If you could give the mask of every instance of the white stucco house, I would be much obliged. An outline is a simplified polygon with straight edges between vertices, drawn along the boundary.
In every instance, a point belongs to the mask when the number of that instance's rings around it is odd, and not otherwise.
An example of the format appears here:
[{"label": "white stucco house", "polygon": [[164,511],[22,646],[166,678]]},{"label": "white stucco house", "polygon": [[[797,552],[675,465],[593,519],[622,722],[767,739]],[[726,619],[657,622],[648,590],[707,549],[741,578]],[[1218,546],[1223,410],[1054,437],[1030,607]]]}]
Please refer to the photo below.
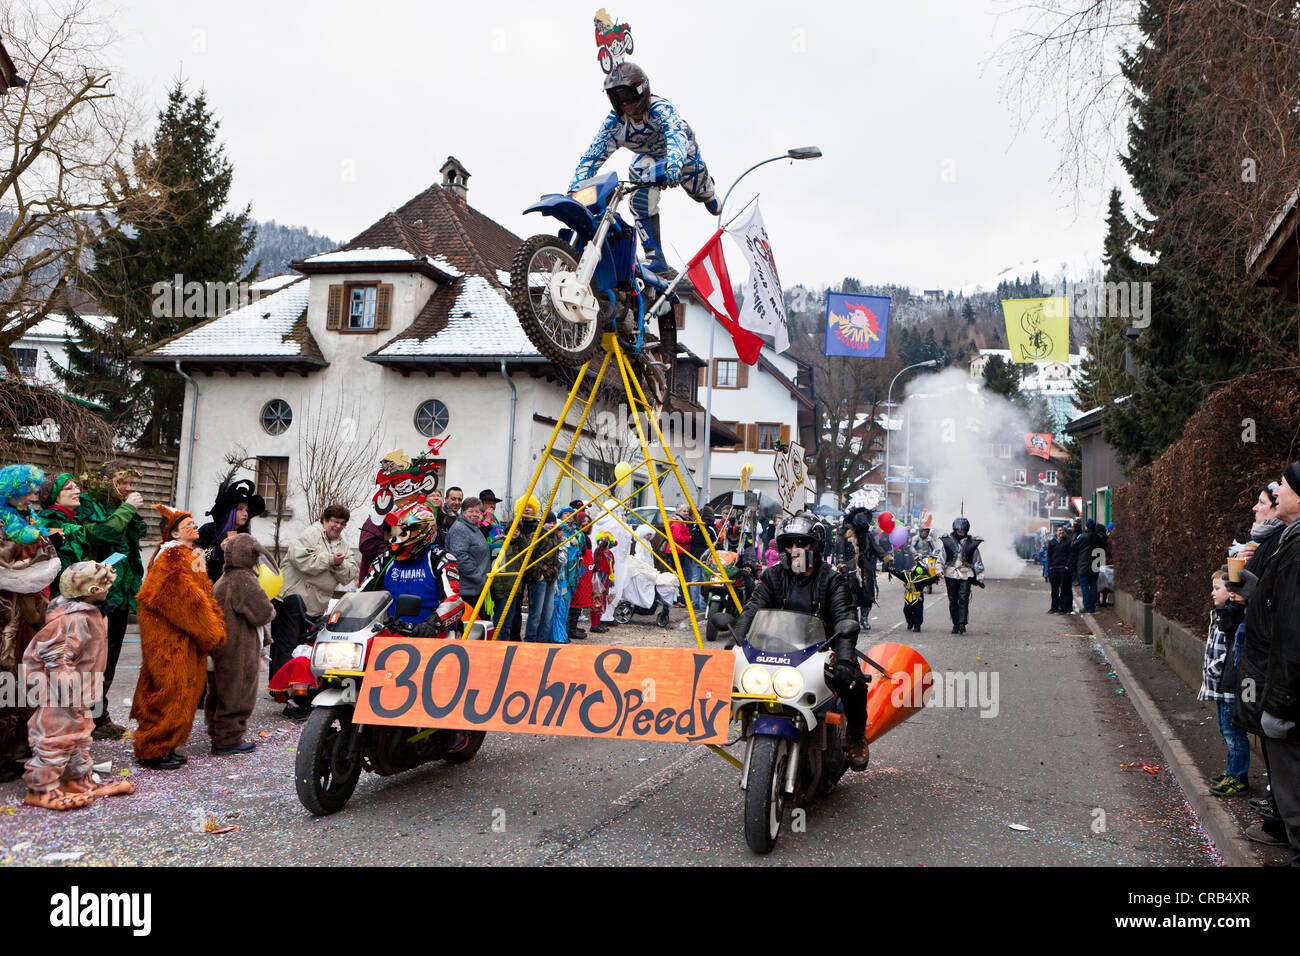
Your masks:
[{"label": "white stucco house", "polygon": [[[318,516],[306,514],[300,488],[311,421],[342,408],[339,443],[379,433],[383,452],[400,447],[411,457],[426,449],[430,437],[449,436],[441,451],[440,487],[460,486],[468,497],[489,487],[509,505],[524,492],[563,406],[571,381],[539,354],[524,333],[510,304],[509,263],[522,240],[467,204],[467,170],[451,156],[441,169],[443,179],[380,219],[341,248],[293,263],[300,275],[254,303],[202,323],[135,356],[138,362],[174,369],[187,380],[177,487],[177,500],[200,516],[210,507],[230,450],[241,446],[255,460],[258,490],[283,516],[280,540],[287,543]],[[589,420],[575,463],[598,485],[613,480],[613,466]],[[681,355],[672,407],[693,412],[697,359]],[[556,499],[561,504],[591,495],[565,477]],[[355,513],[347,533],[354,543],[363,515]],[[700,449],[683,463],[699,472]],[[722,427],[717,442],[736,439]],[[276,485],[290,490],[277,501]],[[376,460],[363,463],[374,474]],[[576,405],[567,422],[577,422]]]},{"label": "white stucco house", "polygon": [[749,487],[769,502],[778,500],[774,464],[776,456],[772,441],[802,443],[808,456],[813,453],[813,407],[809,370],[795,360],[764,345],[758,362],[752,367],[739,360],[731,337],[688,285],[680,322],[679,341],[703,360],[697,376],[699,403],[707,404],[706,377],[711,336],[713,360],[707,374],[712,380],[712,416],[736,433],[737,442],[720,445],[712,441],[711,490],[713,497],[739,487],[740,469],[746,463],[754,465]]}]

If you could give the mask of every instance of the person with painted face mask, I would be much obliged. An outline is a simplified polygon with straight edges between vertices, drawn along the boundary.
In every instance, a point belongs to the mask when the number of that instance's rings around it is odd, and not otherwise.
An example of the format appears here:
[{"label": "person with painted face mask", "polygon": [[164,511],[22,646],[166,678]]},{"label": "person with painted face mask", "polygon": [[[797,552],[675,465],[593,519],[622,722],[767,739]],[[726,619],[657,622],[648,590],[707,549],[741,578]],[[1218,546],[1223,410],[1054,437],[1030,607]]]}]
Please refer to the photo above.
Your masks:
[{"label": "person with painted face mask", "polygon": [[972,583],[984,588],[983,576],[985,570],[979,550],[982,538],[971,536],[969,518],[959,517],[953,521],[951,534],[942,537],[944,574],[949,600],[949,608],[953,626],[952,634],[965,633],[968,617],[970,594]]},{"label": "person with painted face mask", "polygon": [[857,661],[856,646],[860,628],[855,605],[844,575],[823,560],[825,551],[825,526],[811,513],[801,512],[784,521],[778,528],[775,540],[780,562],[763,572],[755,591],[732,630],[735,641],[742,641],[758,611],[767,607],[814,615],[821,618],[828,634],[833,635],[834,673],[831,684],[844,703],[848,728],[848,757],[851,768],[862,772],[868,765],[869,751],[866,739],[866,714],[867,680]]}]

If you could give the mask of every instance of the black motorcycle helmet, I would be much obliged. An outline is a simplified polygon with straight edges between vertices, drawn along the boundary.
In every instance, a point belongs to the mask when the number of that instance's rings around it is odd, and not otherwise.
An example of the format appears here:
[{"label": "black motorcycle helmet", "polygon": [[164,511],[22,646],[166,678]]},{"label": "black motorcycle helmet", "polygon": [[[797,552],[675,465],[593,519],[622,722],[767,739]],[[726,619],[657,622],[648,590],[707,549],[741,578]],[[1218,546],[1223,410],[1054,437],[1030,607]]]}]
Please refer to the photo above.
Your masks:
[{"label": "black motorcycle helmet", "polygon": [[614,67],[604,81],[604,90],[610,101],[615,114],[620,117],[624,116],[623,104],[632,103],[634,114],[645,114],[650,107],[651,93],[649,81],[643,70],[632,62],[623,62]]},{"label": "black motorcycle helmet", "polygon": [[779,527],[775,539],[777,549],[780,555],[780,564],[787,571],[792,572],[790,550],[793,546],[803,545],[811,551],[811,561],[807,569],[814,569],[823,558],[825,551],[825,527],[822,522],[809,512],[803,511],[784,520]]},{"label": "black motorcycle helmet", "polygon": [[959,517],[953,520],[952,529],[953,531],[964,535],[969,533],[970,525],[969,519],[965,517]]}]

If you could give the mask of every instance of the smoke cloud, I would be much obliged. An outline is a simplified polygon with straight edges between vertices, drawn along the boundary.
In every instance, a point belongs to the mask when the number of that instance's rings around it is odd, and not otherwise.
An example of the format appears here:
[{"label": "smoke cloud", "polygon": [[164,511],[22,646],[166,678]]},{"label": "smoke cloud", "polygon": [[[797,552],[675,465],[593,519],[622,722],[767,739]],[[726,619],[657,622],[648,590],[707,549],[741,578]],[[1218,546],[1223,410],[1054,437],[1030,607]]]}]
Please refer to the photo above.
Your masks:
[{"label": "smoke cloud", "polygon": [[971,534],[984,539],[980,549],[988,578],[1012,578],[1024,572],[1026,563],[1015,551],[1015,540],[1025,526],[1026,497],[1037,498],[1003,486],[1011,484],[1016,460],[988,456],[990,443],[1008,443],[1013,453],[1023,446],[1023,435],[1031,430],[1027,413],[1010,401],[983,388],[983,382],[962,369],[950,368],[938,373],[917,377],[907,383],[904,402],[896,416],[904,418],[904,429],[891,433],[890,462],[894,475],[904,474],[897,466],[910,464],[912,475],[929,479],[928,483],[913,485],[913,507],[932,511],[934,529],[940,535],[949,533],[953,519],[963,514],[970,520]]}]

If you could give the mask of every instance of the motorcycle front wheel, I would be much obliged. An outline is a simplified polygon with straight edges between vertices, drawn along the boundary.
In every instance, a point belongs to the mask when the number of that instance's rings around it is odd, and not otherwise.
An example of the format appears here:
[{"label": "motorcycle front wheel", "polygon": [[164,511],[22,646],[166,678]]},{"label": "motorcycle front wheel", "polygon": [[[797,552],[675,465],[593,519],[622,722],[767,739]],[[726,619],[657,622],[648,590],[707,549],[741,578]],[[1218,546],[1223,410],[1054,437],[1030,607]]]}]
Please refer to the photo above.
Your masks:
[{"label": "motorcycle front wheel", "polygon": [[362,769],[362,755],[359,748],[349,760],[347,750],[353,726],[351,720],[352,710],[351,706],[314,707],[299,741],[295,761],[296,790],[302,804],[315,815],[327,815],[341,810],[353,794]]},{"label": "motorcycle front wheel", "polygon": [[786,799],[783,791],[789,756],[789,743],[784,737],[760,736],[754,740],[744,807],[744,830],[747,844],[752,851],[762,854],[770,852],[777,841],[784,818]]},{"label": "motorcycle front wheel", "polygon": [[586,322],[572,322],[558,312],[551,296],[552,285],[560,275],[576,273],[579,258],[571,246],[557,237],[548,235],[536,235],[525,241],[516,252],[511,265],[511,301],[520,323],[529,339],[542,355],[556,364],[577,367],[588,361],[600,345],[600,322],[598,317]]}]

